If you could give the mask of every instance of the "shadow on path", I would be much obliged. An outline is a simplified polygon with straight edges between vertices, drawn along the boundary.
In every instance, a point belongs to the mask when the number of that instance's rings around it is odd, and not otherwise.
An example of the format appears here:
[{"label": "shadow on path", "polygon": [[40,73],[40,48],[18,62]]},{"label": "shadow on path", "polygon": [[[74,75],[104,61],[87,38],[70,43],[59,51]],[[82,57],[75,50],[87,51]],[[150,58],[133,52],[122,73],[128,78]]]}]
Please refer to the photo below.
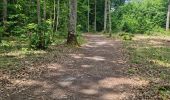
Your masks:
[{"label": "shadow on path", "polygon": [[128,65],[123,54],[122,45],[120,41],[114,40],[110,40],[101,35],[84,35],[87,39],[88,43],[80,48],[75,53],[74,51],[66,52],[62,51],[65,55],[57,56],[53,51],[50,55],[46,55],[48,59],[53,59],[53,61],[43,64],[36,66],[42,66],[47,69],[41,73],[40,77],[36,78],[23,78],[11,80],[14,85],[15,83],[15,87],[8,87],[6,91],[8,94],[2,94],[6,92],[2,91],[0,95],[3,100],[61,100],[118,100],[127,99],[131,96],[133,96],[133,89],[148,84],[146,81],[138,79],[137,77],[130,77],[122,70]]}]

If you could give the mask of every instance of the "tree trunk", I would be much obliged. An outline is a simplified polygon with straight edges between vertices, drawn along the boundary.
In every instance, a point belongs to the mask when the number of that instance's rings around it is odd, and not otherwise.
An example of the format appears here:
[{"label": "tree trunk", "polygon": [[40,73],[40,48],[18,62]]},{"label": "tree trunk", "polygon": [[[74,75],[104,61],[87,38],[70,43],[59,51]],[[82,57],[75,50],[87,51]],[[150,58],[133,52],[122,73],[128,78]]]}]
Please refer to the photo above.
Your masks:
[{"label": "tree trunk", "polygon": [[166,31],[169,31],[169,27],[170,15],[170,4],[169,2],[167,15],[166,26]]},{"label": "tree trunk", "polygon": [[104,13],[104,34],[106,32],[107,22],[107,10],[108,6],[107,3],[108,5],[108,0],[105,0],[105,4]]},{"label": "tree trunk", "polygon": [[53,32],[54,30],[56,17],[56,4],[55,0],[54,1],[54,9],[53,22]]},{"label": "tree trunk", "polygon": [[6,27],[7,19],[7,0],[3,0],[3,23],[4,29]]},{"label": "tree trunk", "polygon": [[112,26],[111,13],[111,0],[108,1],[108,5],[109,17],[109,35],[111,38],[112,34]]},{"label": "tree trunk", "polygon": [[89,33],[90,28],[89,30],[90,26],[89,27],[90,19],[90,1],[88,0],[88,22],[87,27],[89,29],[87,29]]},{"label": "tree trunk", "polygon": [[41,15],[40,8],[40,0],[37,0],[37,13],[38,21],[38,25],[42,24],[41,23],[41,17],[40,13]]},{"label": "tree trunk", "polygon": [[46,0],[44,0],[44,14],[43,12],[44,16],[44,20],[46,20]]},{"label": "tree trunk", "polygon": [[56,27],[56,33],[58,30],[59,20],[60,8],[60,0],[58,0],[57,5],[57,14]]},{"label": "tree trunk", "polygon": [[68,33],[67,44],[72,45],[78,45],[76,34],[76,30],[77,18],[77,0],[70,0],[69,6],[70,5],[69,20],[69,26]]},{"label": "tree trunk", "polygon": [[95,12],[94,25],[94,32],[96,32],[96,18],[97,14],[96,9],[96,2],[97,4],[96,0],[95,1]]}]

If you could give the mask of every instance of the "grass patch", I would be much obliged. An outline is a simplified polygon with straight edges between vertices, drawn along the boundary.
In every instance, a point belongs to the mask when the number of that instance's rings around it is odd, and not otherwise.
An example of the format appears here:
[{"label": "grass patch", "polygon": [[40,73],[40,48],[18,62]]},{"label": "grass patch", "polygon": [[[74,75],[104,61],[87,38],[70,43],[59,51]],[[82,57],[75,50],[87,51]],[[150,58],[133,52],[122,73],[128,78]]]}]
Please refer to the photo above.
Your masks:
[{"label": "grass patch", "polygon": [[161,96],[163,100],[169,100],[170,98],[170,86],[160,86],[162,87],[158,87],[160,88],[158,89]]},{"label": "grass patch", "polygon": [[[166,41],[159,38],[147,38],[146,40],[144,35],[143,38],[138,40],[126,41],[124,41],[124,45],[126,49],[129,56],[129,63],[136,66],[129,67],[127,71],[130,74],[137,75],[149,80],[152,81],[159,79],[158,87],[159,85],[160,87],[158,90],[159,94],[160,94],[162,99],[165,100],[169,100],[170,94],[170,88],[168,88],[162,87],[162,84],[169,84],[170,80],[170,47],[169,42]],[[157,91],[156,88],[155,91]]]}]

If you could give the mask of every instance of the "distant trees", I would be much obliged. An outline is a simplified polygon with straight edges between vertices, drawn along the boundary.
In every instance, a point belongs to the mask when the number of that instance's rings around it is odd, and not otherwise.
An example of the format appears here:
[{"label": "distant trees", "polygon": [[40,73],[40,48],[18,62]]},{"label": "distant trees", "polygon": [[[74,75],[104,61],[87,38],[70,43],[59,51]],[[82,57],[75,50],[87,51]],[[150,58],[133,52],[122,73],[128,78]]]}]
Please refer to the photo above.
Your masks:
[{"label": "distant trees", "polygon": [[99,31],[103,31],[109,33],[110,37],[112,35],[112,31],[123,31],[135,33],[143,33],[161,29],[165,27],[166,23],[166,30],[169,30],[170,26],[169,27],[170,15],[170,7],[168,7],[168,0],[139,0],[133,0],[125,3],[126,0],[1,0],[0,3],[1,18],[0,27],[0,33],[4,35],[1,36],[22,36],[28,38],[26,33],[33,33],[32,37],[30,38],[33,44],[38,44],[42,39],[44,43],[49,43],[49,39],[53,39],[52,37],[59,35],[60,36],[67,38],[67,44],[78,44],[76,36],[80,36],[80,33],[93,31],[94,32]]}]

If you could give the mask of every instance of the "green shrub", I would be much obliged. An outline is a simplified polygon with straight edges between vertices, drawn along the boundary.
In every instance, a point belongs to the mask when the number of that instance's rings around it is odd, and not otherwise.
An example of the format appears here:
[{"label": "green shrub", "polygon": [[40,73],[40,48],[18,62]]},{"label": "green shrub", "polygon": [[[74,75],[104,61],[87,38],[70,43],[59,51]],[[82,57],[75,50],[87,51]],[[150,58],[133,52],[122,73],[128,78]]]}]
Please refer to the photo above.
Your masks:
[{"label": "green shrub", "polygon": [[28,25],[27,29],[30,29],[28,30],[33,32],[32,33],[30,39],[30,47],[34,49],[46,49],[49,45],[50,44],[52,43],[52,36],[53,36],[52,32],[51,32],[49,27],[50,25],[48,23],[44,22],[40,25],[32,24]]},{"label": "green shrub", "polygon": [[123,32],[118,35],[124,40],[133,40],[131,39],[135,36],[133,34],[129,33],[127,33]]}]

